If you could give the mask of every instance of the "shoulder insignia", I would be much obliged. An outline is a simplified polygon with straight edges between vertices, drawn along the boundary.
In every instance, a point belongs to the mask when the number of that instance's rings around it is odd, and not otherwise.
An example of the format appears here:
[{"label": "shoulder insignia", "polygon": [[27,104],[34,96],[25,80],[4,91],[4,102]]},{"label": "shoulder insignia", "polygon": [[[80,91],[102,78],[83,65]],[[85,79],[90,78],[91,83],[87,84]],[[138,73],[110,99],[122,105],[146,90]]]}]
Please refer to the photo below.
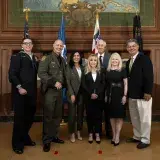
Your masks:
[{"label": "shoulder insignia", "polygon": [[14,54],[13,53],[12,57],[16,57],[18,55]]},{"label": "shoulder insignia", "polygon": [[41,59],[41,61],[44,61],[46,58],[46,56],[43,56]]}]

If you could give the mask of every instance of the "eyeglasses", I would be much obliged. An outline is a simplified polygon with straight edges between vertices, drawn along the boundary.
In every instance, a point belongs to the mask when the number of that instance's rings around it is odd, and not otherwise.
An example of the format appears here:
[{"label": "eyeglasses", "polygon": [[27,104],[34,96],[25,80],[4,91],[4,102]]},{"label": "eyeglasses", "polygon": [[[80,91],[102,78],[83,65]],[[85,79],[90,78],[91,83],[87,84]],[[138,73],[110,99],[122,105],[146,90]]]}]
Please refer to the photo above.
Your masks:
[{"label": "eyeglasses", "polygon": [[32,42],[26,42],[22,43],[25,45],[29,45],[29,46],[33,45]]}]

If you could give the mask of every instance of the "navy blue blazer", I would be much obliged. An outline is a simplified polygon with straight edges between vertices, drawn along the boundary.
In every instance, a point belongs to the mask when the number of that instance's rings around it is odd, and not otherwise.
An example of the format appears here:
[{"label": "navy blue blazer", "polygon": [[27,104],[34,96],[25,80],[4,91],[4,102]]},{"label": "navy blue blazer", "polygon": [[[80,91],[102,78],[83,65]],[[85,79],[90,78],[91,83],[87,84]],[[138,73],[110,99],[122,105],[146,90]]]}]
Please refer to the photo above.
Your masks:
[{"label": "navy blue blazer", "polygon": [[131,72],[129,72],[129,67],[130,59],[128,60],[126,64],[126,68],[128,80],[128,94],[129,98],[136,99],[143,99],[144,95],[144,93],[150,94],[152,93],[153,85],[153,66],[151,61],[149,57],[141,53],[139,53],[136,58],[132,66]]},{"label": "navy blue blazer", "polygon": [[30,95],[35,95],[37,88],[37,71],[38,63],[37,63],[34,55],[32,56],[32,60],[29,55],[22,51],[19,51],[21,52],[12,55],[11,58],[9,70],[9,80],[12,84],[13,89],[13,93],[15,90],[15,93],[19,94],[17,89],[16,86],[20,84],[21,84],[22,87],[27,90],[27,94]]},{"label": "navy blue blazer", "polygon": [[110,54],[109,53],[105,53],[104,57],[103,58],[102,68],[103,67],[106,69],[108,67],[108,63],[110,58]]}]

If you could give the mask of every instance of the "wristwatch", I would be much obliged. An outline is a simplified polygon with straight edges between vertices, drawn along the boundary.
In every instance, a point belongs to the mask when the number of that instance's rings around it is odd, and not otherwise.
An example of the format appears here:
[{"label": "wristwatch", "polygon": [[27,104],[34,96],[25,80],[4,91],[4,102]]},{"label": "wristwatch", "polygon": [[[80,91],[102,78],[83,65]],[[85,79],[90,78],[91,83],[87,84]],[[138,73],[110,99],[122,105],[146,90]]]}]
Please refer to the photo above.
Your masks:
[{"label": "wristwatch", "polygon": [[20,84],[16,86],[17,89],[21,89],[22,88]]}]

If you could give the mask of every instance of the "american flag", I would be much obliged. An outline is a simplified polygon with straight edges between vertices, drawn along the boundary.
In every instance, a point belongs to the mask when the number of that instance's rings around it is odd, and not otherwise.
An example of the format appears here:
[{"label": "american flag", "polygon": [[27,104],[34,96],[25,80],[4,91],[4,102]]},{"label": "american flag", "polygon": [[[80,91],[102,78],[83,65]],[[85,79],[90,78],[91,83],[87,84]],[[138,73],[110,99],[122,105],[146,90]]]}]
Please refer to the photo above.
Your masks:
[{"label": "american flag", "polygon": [[97,46],[97,42],[101,39],[100,37],[100,33],[99,20],[99,16],[97,13],[96,17],[96,21],[95,25],[93,38],[92,47],[92,52],[94,53],[98,53],[97,47],[95,46]]}]

